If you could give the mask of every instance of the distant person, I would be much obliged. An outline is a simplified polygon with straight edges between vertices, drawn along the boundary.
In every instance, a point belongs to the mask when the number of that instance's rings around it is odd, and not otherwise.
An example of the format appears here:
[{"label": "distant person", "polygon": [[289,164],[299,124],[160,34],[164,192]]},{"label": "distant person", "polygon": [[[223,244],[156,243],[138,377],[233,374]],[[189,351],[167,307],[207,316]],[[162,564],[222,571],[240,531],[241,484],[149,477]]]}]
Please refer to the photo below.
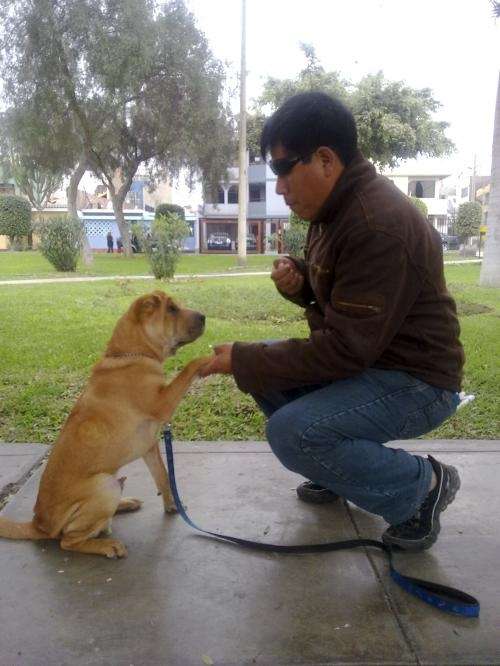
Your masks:
[{"label": "distant person", "polygon": [[111,232],[108,232],[107,237],[106,235],[107,245],[107,253],[113,253],[114,249],[114,241],[113,236]]},{"label": "distant person", "polygon": [[120,253],[122,253],[123,245],[121,237],[118,237],[116,241],[117,252]]}]

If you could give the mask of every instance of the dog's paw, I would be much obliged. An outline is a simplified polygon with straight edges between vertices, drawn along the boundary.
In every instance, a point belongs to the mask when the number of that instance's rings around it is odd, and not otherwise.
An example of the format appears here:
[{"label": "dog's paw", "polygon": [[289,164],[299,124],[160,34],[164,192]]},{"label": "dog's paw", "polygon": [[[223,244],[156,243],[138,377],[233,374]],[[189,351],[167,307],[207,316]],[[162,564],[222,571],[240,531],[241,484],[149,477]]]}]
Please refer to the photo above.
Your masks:
[{"label": "dog's paw", "polygon": [[116,512],[118,513],[128,512],[132,512],[140,509],[143,504],[142,500],[136,498],[130,497],[125,497],[120,500]]},{"label": "dog's paw", "polygon": [[165,513],[169,514],[173,514],[177,513],[177,509],[174,502],[166,504],[165,502],[164,507]]},{"label": "dog's paw", "polygon": [[103,555],[110,559],[115,559],[127,557],[128,553],[126,548],[124,544],[120,541],[116,539],[102,539],[101,542],[102,549],[101,551]]}]

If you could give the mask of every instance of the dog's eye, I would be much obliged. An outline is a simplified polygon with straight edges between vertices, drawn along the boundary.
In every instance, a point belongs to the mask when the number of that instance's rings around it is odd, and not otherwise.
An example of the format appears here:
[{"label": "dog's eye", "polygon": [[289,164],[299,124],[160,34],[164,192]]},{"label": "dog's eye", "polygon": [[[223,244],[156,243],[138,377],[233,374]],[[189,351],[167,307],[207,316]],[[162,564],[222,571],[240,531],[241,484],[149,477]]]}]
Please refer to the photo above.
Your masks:
[{"label": "dog's eye", "polygon": [[167,312],[169,312],[171,314],[175,314],[178,312],[179,308],[176,306],[172,304],[169,304],[167,307]]}]

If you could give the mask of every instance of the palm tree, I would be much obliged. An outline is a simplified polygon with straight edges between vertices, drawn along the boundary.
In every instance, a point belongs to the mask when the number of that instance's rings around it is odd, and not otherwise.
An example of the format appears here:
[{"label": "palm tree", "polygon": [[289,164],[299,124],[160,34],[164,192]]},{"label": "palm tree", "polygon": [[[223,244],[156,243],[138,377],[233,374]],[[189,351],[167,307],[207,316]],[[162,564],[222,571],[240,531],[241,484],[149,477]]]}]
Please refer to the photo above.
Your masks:
[{"label": "palm tree", "polygon": [[[491,182],[488,215],[488,230],[486,238],[484,254],[480,276],[480,286],[500,287],[500,73],[499,73],[493,139],[492,154]],[[491,0],[494,16],[500,18],[500,2],[496,0]]]}]

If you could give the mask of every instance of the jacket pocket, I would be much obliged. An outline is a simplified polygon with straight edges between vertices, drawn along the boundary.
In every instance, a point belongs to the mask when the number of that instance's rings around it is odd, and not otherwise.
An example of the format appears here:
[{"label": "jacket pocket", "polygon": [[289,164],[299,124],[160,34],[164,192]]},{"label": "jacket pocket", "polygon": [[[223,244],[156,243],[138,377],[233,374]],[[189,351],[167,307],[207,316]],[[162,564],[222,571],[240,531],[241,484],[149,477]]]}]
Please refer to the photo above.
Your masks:
[{"label": "jacket pocket", "polygon": [[333,299],[333,307],[338,310],[352,315],[361,317],[374,315],[382,313],[382,306],[364,302],[364,303],[349,301],[350,300]]}]

